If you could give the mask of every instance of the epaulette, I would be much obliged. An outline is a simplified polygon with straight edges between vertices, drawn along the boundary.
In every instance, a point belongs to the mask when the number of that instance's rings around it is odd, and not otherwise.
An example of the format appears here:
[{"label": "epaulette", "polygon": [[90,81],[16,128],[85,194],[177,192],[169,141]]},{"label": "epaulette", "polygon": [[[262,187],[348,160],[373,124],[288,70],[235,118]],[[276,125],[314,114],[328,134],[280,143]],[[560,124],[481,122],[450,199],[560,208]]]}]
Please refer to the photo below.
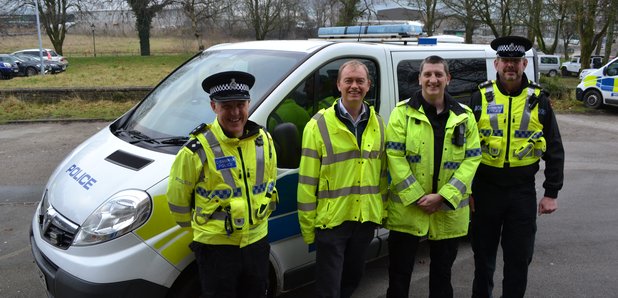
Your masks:
[{"label": "epaulette", "polygon": [[195,153],[201,146],[201,144],[197,138],[194,138],[190,140],[184,146],[190,150]]},{"label": "epaulette", "polygon": [[529,85],[532,87],[539,89],[543,89],[541,85],[533,81],[529,81]]},{"label": "epaulette", "polygon": [[484,82],[479,84],[479,88],[485,88],[490,86],[494,83],[493,82],[492,80],[488,80]]},{"label": "epaulette", "polygon": [[202,123],[199,125],[190,132],[190,136],[191,135],[195,136],[203,131],[204,131],[204,129],[208,127],[208,125],[204,123]]},{"label": "epaulette", "polygon": [[404,105],[408,103],[409,102],[411,98],[407,98],[407,99],[400,101],[395,105],[397,106]]}]

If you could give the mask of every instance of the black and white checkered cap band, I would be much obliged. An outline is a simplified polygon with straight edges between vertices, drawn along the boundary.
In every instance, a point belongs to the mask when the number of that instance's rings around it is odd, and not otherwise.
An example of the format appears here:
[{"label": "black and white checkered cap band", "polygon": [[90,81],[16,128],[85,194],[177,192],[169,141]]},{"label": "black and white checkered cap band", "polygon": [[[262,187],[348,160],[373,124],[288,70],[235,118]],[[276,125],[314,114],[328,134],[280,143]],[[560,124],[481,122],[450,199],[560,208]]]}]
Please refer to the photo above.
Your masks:
[{"label": "black and white checkered cap band", "polygon": [[513,43],[509,44],[511,45],[500,45],[498,46],[496,51],[499,52],[520,52],[525,53],[525,47],[522,45],[516,45]]},{"label": "black and white checkered cap band", "polygon": [[224,91],[244,91],[249,92],[250,88],[247,84],[241,84],[233,82],[232,83],[220,85],[215,86],[211,88],[209,94],[213,94]]}]

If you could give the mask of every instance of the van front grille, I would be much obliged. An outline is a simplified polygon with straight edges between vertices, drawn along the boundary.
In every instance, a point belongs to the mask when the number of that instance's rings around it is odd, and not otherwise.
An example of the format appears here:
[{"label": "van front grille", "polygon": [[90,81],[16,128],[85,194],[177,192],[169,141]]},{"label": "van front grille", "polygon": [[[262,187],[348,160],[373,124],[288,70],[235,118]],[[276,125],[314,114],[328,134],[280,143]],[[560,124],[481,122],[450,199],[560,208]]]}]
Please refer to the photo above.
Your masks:
[{"label": "van front grille", "polygon": [[64,217],[51,207],[49,207],[45,210],[41,210],[39,217],[39,224],[41,235],[44,240],[52,245],[61,249],[67,249],[72,243],[79,226],[73,223]]}]

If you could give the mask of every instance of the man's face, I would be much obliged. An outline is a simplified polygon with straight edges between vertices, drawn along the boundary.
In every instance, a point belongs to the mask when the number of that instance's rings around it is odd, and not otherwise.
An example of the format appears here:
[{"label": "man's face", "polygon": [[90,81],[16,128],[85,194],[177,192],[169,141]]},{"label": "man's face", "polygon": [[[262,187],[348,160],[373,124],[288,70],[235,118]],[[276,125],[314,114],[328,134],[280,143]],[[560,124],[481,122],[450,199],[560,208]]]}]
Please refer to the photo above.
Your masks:
[{"label": "man's face", "polygon": [[370,87],[371,83],[367,73],[363,67],[346,66],[342,71],[340,77],[337,82],[338,89],[341,93],[341,97],[344,103],[362,103],[362,102]]},{"label": "man's face", "polygon": [[520,81],[528,62],[526,58],[507,58],[499,57],[494,60],[494,65],[498,73],[501,80],[508,81]]},{"label": "man's face", "polygon": [[249,100],[233,100],[219,103],[211,101],[211,107],[216,114],[219,124],[228,136],[237,138],[242,136],[244,127],[248,119]]},{"label": "man's face", "polygon": [[444,64],[440,63],[435,64],[429,63],[425,63],[421,72],[419,76],[419,84],[421,85],[423,96],[426,100],[433,101],[444,97],[445,89],[448,84],[450,80],[450,76],[446,73],[445,69]]}]

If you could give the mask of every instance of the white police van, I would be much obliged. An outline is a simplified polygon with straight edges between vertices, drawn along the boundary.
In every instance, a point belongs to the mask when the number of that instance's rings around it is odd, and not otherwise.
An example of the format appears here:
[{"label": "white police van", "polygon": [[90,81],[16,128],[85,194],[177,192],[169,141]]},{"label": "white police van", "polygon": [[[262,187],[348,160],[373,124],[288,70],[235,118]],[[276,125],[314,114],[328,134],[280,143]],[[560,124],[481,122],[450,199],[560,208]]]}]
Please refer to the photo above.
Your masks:
[{"label": "white police van", "polygon": [[[314,276],[315,251],[304,243],[300,235],[296,203],[300,141],[297,125],[274,117],[284,100],[292,99],[310,114],[318,109],[322,98],[336,94],[335,82],[339,66],[349,59],[359,59],[367,65],[372,78],[372,86],[366,98],[386,120],[398,101],[409,97],[418,87],[419,65],[428,55],[440,55],[448,60],[453,79],[447,91],[465,102],[480,82],[496,77],[493,62],[496,53],[486,45],[449,44],[419,46],[409,38],[395,33],[395,43],[359,43],[357,33],[352,42],[338,42],[325,40],[259,41],[216,45],[194,56],[166,77],[135,107],[74,149],[51,175],[33,219],[30,237],[33,254],[50,297],[198,297],[199,288],[194,258],[188,247],[192,237],[177,226],[171,216],[165,195],[170,168],[176,153],[186,141],[189,132],[201,123],[210,123],[216,118],[210,107],[208,95],[202,90],[201,83],[205,77],[221,71],[238,70],[252,73],[257,80],[251,91],[250,119],[269,128],[275,140],[279,163],[277,186],[280,200],[277,210],[270,217],[269,229],[271,276],[271,295],[282,293],[311,282]],[[385,254],[388,230],[378,229],[367,258],[372,259]],[[535,78],[536,69],[528,66],[528,78]],[[534,52],[530,50],[526,56],[534,66]]]},{"label": "white police van", "polygon": [[615,58],[600,68],[588,72],[576,88],[576,99],[584,102],[584,105],[591,108],[598,108],[604,105],[618,106],[618,58]]}]

